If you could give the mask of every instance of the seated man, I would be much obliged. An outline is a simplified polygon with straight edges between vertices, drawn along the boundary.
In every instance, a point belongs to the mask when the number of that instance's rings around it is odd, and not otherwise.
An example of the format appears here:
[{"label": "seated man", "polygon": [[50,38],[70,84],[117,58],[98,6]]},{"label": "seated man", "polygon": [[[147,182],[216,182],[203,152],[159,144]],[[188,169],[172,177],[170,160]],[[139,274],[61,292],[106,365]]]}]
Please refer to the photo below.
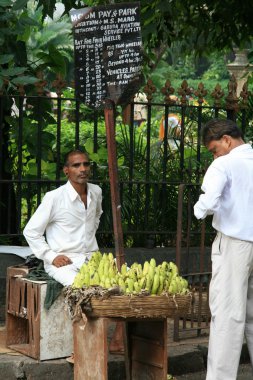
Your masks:
[{"label": "seated man", "polygon": [[31,249],[35,256],[44,261],[44,267],[46,272],[56,280],[66,286],[71,285],[76,275],[83,263],[89,259],[93,251],[99,250],[95,235],[97,230],[102,212],[102,192],[100,187],[94,184],[88,183],[90,172],[90,162],[87,154],[77,150],[67,153],[63,171],[69,180],[66,184],[45,194],[42,202],[27,224],[23,232],[26,239]]},{"label": "seated man", "polygon": [[[100,187],[94,184],[88,183],[90,172],[90,162],[87,154],[79,150],[72,150],[66,156],[63,170],[69,181],[64,185],[56,189],[46,193],[41,203],[25,227],[23,233],[32,251],[36,257],[43,260],[45,271],[53,278],[65,286],[72,285],[75,277],[84,262],[88,261],[94,251],[98,251],[98,247],[95,235],[97,230],[102,212],[102,191]],[[119,350],[122,351],[122,331],[118,326],[111,344],[111,349],[115,351]]]}]

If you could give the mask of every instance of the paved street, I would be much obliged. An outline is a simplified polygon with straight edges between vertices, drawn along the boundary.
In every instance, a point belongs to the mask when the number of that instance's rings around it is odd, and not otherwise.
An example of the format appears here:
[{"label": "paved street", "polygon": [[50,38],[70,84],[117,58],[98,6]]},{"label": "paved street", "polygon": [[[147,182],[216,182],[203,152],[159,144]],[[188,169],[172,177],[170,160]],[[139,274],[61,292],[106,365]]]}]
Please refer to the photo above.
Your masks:
[{"label": "paved street", "polygon": [[[240,366],[238,375],[237,380],[253,380],[253,377],[252,368],[250,364],[244,364]],[[205,380],[205,377],[206,373],[204,372],[200,372],[196,373],[188,374],[180,376],[176,376],[176,380]]]}]

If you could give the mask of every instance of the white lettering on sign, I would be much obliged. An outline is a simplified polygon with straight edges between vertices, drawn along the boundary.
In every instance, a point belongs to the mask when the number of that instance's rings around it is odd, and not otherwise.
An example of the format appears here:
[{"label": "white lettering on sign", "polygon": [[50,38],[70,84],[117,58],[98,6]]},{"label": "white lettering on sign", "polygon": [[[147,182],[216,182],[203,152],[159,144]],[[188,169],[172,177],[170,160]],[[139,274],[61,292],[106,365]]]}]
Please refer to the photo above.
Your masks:
[{"label": "white lettering on sign", "polygon": [[[140,12],[138,3],[128,3],[122,9],[122,4],[117,4],[86,8],[76,11],[71,11],[74,30],[74,39],[76,70],[76,90],[83,101],[90,105],[97,107],[102,104],[103,100],[108,97],[117,103],[118,98],[123,101],[122,96],[130,97],[131,91],[133,96],[140,81],[142,54],[141,46],[142,44],[140,30]],[[129,89],[125,89],[129,84]]]},{"label": "white lettering on sign", "polygon": [[118,18],[118,22],[121,23],[132,22],[136,19],[133,17],[125,17],[123,18]]},{"label": "white lettering on sign", "polygon": [[71,14],[71,21],[74,22],[75,22],[83,18],[83,17],[88,18],[90,18],[91,19],[96,17],[95,12],[89,12],[87,13],[79,13]]},{"label": "white lettering on sign", "polygon": [[135,8],[127,8],[119,9],[118,13],[119,13],[120,16],[136,15],[136,12],[138,8],[137,7]]},{"label": "white lettering on sign", "polygon": [[109,18],[111,16],[111,12],[113,11],[110,10],[107,10],[103,11],[99,11],[98,13],[98,17],[101,18]]}]

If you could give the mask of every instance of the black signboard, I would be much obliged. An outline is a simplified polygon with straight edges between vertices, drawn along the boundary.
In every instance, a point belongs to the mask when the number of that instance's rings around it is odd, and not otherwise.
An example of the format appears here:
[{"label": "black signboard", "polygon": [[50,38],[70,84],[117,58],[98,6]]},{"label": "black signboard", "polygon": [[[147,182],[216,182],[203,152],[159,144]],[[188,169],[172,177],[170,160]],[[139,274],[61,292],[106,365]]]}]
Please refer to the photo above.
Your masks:
[{"label": "black signboard", "polygon": [[126,103],[137,92],[141,85],[142,79],[142,47],[140,21],[140,4],[137,2],[132,3],[126,3],[104,6],[84,8],[70,11],[70,15],[73,26],[74,37],[76,96],[86,104],[97,108],[103,106],[104,100],[109,99],[117,104]]}]

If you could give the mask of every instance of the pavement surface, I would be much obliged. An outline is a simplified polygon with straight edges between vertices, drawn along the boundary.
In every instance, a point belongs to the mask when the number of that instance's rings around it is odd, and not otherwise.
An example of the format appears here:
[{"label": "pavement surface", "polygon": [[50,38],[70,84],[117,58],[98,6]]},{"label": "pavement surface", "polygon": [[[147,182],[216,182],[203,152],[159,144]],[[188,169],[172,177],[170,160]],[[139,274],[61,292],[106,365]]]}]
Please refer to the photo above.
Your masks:
[{"label": "pavement surface", "polygon": [[[73,365],[67,362],[66,358],[44,361],[35,360],[27,356],[21,354],[6,347],[6,331],[4,323],[5,312],[5,274],[0,272],[0,314],[2,325],[0,325],[0,380],[53,380],[57,379],[64,380],[74,380],[74,376]],[[208,347],[208,326],[201,328],[197,336],[197,330],[184,329],[181,325],[180,334],[180,339],[177,343],[173,341],[173,335],[174,329],[173,320],[168,320],[168,373],[173,375],[176,380],[205,380],[205,376]],[[175,256],[175,251],[162,248],[158,249],[148,249],[130,250],[127,252],[127,261],[129,265],[138,257],[138,261],[142,262],[155,256],[158,264],[165,259],[170,262]],[[109,355],[108,366],[108,380],[125,380],[125,369],[124,356]],[[244,344],[242,352],[240,366],[237,380],[253,380],[253,376],[246,344]],[[5,266],[16,265],[9,262],[9,256]],[[0,269],[3,267],[1,260]],[[1,278],[3,283],[1,288]]]},{"label": "pavement surface", "polygon": [[[65,358],[45,361],[40,362],[9,349],[5,345],[6,333],[5,325],[0,328],[0,378],[7,380],[54,380],[58,378],[62,380],[74,380],[73,365],[67,362]],[[178,342],[173,342],[172,335],[172,321],[167,320],[169,324],[168,343],[168,372],[174,376],[176,380],[205,380],[205,374],[208,345],[208,334],[201,336],[186,336]],[[124,356],[109,355],[108,366],[108,380],[125,380]],[[241,362],[238,375],[238,380],[253,380],[253,375],[246,345],[244,344],[241,357]]]},{"label": "pavement surface", "polygon": [[[251,380],[253,379],[253,375],[252,368],[250,364],[241,364],[239,368],[237,379],[238,380]],[[206,372],[195,372],[197,373],[184,374],[186,375],[178,376],[174,379],[176,380],[205,380],[206,378]]]}]

